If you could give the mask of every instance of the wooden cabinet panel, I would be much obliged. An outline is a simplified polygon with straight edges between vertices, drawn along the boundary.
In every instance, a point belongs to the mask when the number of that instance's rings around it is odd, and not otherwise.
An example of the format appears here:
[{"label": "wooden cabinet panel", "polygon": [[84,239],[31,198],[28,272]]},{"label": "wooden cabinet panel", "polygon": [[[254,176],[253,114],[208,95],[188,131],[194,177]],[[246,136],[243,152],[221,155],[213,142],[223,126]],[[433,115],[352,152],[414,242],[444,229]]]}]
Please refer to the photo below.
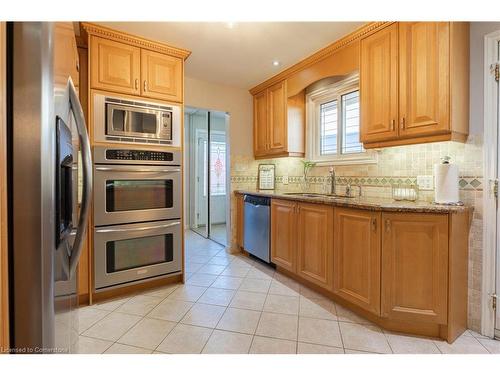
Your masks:
[{"label": "wooden cabinet panel", "polygon": [[272,199],[271,202],[271,261],[277,265],[287,270],[296,273],[296,267],[296,204],[292,201]]},{"label": "wooden cabinet panel", "polygon": [[54,29],[54,79],[56,84],[65,85],[67,84],[68,76],[70,76],[75,86],[79,87],[79,59],[74,30],[72,22],[56,22]]},{"label": "wooden cabinet panel", "polygon": [[140,70],[140,48],[117,42],[93,36],[91,36],[90,48],[91,70],[91,87],[94,88],[129,94],[139,95],[141,91],[139,86]]},{"label": "wooden cabinet panel", "polygon": [[297,227],[297,274],[302,277],[328,290],[332,290],[333,282],[333,206],[317,204],[298,203]]},{"label": "wooden cabinet panel", "polygon": [[268,89],[268,116],[269,152],[274,153],[280,153],[286,151],[287,141],[287,107],[286,86],[286,82],[282,81]]},{"label": "wooden cabinet panel", "polygon": [[361,141],[365,143],[396,138],[398,134],[396,123],[398,118],[398,24],[393,24],[361,41],[360,85],[361,127]]},{"label": "wooden cabinet panel", "polygon": [[400,213],[383,213],[382,218],[384,223],[382,249],[382,316],[401,320],[445,324],[447,319],[448,261],[448,215]]},{"label": "wooden cabinet panel", "polygon": [[268,146],[268,131],[267,100],[267,90],[255,95],[253,101],[254,99],[254,156],[261,156],[266,154]]},{"label": "wooden cabinet panel", "polygon": [[236,196],[236,231],[236,238],[237,246],[241,248],[243,247],[243,243],[244,213],[244,196],[240,194],[239,194],[237,195]]},{"label": "wooden cabinet panel", "polygon": [[448,22],[401,22],[399,26],[399,99],[400,135],[406,137],[446,132],[450,130],[449,113],[449,78],[450,66],[449,59],[450,27]]},{"label": "wooden cabinet panel", "polygon": [[141,52],[141,77],[142,81],[141,94],[143,96],[171,101],[182,102],[182,76],[183,64],[182,59],[151,51],[142,49]]},{"label": "wooden cabinet panel", "polygon": [[378,315],[380,314],[380,282],[381,278],[380,263],[381,256],[380,247],[381,235],[380,226],[381,214],[376,212],[344,208],[336,208],[334,223],[334,273],[333,291],[342,298]]}]

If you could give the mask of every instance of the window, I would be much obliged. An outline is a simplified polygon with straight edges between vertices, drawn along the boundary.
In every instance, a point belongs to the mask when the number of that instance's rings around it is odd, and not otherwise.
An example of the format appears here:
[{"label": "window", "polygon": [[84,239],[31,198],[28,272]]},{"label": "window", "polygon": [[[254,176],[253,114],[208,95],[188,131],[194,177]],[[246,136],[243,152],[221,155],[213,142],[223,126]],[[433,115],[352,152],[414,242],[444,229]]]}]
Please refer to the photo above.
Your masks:
[{"label": "window", "polygon": [[[210,145],[210,184],[211,196],[226,195],[226,142],[212,141]],[[204,156],[204,163],[203,196],[206,197],[207,193],[207,184],[208,180],[207,165],[207,141],[203,140]]]},{"label": "window", "polygon": [[314,91],[307,95],[307,112],[308,116],[307,125],[307,158],[321,164],[345,164],[372,163],[377,161],[375,152],[366,152],[360,140],[360,114],[358,77],[356,75]]}]

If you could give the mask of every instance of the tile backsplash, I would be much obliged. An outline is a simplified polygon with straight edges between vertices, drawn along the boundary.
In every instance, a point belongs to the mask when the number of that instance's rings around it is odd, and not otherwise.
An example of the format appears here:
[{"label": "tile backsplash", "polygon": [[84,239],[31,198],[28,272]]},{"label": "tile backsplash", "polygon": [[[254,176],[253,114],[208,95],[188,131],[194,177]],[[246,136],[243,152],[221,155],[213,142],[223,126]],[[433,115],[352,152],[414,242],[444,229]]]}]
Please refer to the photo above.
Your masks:
[{"label": "tile backsplash", "polygon": [[[467,143],[443,142],[378,149],[378,162],[373,164],[345,165],[334,166],[336,174],[337,192],[343,193],[347,184],[362,186],[362,196],[391,198],[393,183],[415,184],[417,175],[433,175],[434,165],[440,162],[442,156],[451,156],[451,162],[459,167],[459,185],[460,199],[466,204],[474,207],[474,211],[469,240],[469,329],[480,330],[481,308],[482,227],[483,161],[483,141],[481,136],[470,136]],[[300,158],[281,158],[265,160],[256,160],[251,157],[243,157],[231,155],[231,190],[248,189],[256,189],[258,165],[264,163],[276,164],[275,190],[294,192],[302,191],[317,192],[326,192],[330,183],[329,166],[318,166],[309,170],[307,182],[303,180],[303,165]],[[434,190],[419,190],[419,200],[432,201],[434,197]],[[232,199],[232,223],[235,224],[234,199]]]}]

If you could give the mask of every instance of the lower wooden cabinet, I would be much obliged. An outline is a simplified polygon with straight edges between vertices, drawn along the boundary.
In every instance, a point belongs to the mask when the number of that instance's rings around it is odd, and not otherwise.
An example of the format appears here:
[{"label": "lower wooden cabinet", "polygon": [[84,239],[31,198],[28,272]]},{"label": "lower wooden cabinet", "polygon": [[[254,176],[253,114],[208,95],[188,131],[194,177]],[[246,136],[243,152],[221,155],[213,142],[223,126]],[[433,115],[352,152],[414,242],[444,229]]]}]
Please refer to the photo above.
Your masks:
[{"label": "lower wooden cabinet", "polygon": [[447,323],[448,289],[448,216],[436,214],[384,213],[382,219],[384,223],[382,249],[382,317],[401,320],[443,324]]},{"label": "lower wooden cabinet", "polygon": [[381,281],[380,258],[381,254],[380,249],[381,233],[380,229],[381,213],[377,212],[346,208],[336,208],[334,223],[334,254],[333,289],[334,293],[348,301],[378,315],[380,314],[380,289]]},{"label": "lower wooden cabinet", "polygon": [[298,203],[297,226],[297,274],[307,280],[328,290],[332,290],[333,286],[333,224],[334,210],[332,206],[318,204]]},{"label": "lower wooden cabinet", "polygon": [[296,232],[297,222],[296,218],[297,204],[293,201],[271,199],[271,261],[277,265],[291,272],[296,272]]}]

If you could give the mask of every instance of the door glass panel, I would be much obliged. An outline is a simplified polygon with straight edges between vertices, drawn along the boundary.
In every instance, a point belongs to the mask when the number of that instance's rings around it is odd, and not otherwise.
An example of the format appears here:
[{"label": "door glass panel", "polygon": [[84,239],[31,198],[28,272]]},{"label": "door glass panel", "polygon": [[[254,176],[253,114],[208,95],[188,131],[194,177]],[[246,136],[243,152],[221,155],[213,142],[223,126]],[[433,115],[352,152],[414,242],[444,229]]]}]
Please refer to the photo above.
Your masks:
[{"label": "door glass panel", "polygon": [[106,180],[106,211],[110,212],[152,209],[173,208],[173,180],[167,179],[165,180]]},{"label": "door glass panel", "polygon": [[225,245],[227,241],[226,226],[226,200],[227,202],[226,180],[226,114],[219,112],[210,112],[209,152],[210,152],[209,158],[210,162],[209,168],[210,178],[210,226],[209,237],[219,243]]},{"label": "door glass panel", "polygon": [[106,269],[107,273],[111,273],[156,264],[173,261],[173,234],[169,234],[143,237],[112,241],[106,243]]}]

